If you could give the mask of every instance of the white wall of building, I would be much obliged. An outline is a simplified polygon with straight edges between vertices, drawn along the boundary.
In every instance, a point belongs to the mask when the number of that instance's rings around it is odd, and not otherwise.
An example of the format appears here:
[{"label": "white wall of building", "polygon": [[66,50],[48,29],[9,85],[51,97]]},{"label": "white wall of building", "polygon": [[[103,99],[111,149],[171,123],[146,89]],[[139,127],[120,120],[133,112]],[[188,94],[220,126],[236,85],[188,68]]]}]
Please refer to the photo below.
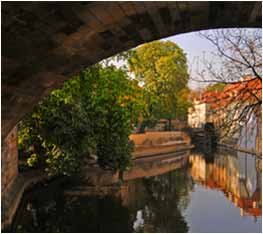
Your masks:
[{"label": "white wall of building", "polygon": [[188,125],[191,127],[195,128],[199,128],[203,127],[207,120],[207,104],[205,103],[200,103],[196,101],[195,100],[193,107],[191,108],[189,108],[188,115]]}]

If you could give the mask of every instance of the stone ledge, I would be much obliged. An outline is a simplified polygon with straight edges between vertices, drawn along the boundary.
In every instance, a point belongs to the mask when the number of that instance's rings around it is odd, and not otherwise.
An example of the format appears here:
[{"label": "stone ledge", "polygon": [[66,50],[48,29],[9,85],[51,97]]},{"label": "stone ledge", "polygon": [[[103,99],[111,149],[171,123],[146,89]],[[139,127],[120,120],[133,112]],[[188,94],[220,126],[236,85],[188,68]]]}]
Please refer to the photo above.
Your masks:
[{"label": "stone ledge", "polygon": [[190,150],[195,147],[192,145],[188,145],[186,144],[182,145],[176,143],[171,145],[152,146],[148,147],[144,147],[136,151],[132,154],[133,159],[136,159],[141,158],[154,156],[166,154],[173,153],[175,153]]},{"label": "stone ledge", "polygon": [[11,224],[24,193],[26,189],[35,184],[39,182],[49,178],[48,176],[41,171],[37,170],[38,171],[31,171],[23,174],[19,174],[14,180],[11,186],[8,187],[5,191],[4,195],[2,195],[1,209],[2,215],[2,219],[1,228],[2,230],[7,228]]}]

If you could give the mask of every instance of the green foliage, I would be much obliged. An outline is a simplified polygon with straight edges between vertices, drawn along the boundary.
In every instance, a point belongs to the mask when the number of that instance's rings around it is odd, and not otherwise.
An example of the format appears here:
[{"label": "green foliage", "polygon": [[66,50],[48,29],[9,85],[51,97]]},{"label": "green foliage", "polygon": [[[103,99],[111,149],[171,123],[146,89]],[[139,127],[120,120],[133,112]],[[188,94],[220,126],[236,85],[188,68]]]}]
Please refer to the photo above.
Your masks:
[{"label": "green foliage", "polygon": [[206,90],[209,91],[223,91],[224,87],[225,89],[226,84],[222,83],[217,83],[210,85],[206,87]]},{"label": "green foliage", "polygon": [[136,81],[129,80],[126,73],[122,70],[117,70],[113,66],[103,69],[97,69],[99,80],[94,75],[91,69],[86,73],[85,77],[87,80],[85,89],[90,89],[91,93],[89,95],[93,103],[94,109],[98,110],[96,116],[100,116],[100,119],[96,121],[98,125],[96,128],[97,132],[95,133],[97,137],[97,152],[99,164],[103,167],[109,167],[115,170],[119,169],[124,171],[130,164],[130,157],[133,147],[133,146],[128,137],[131,133],[134,124],[137,122],[142,106],[140,102],[140,91],[138,88]]},{"label": "green foliage", "polygon": [[[24,119],[22,123],[23,125],[19,135],[19,144],[24,151],[29,156],[28,163],[31,166],[39,166],[40,164],[44,164],[49,174],[71,174],[79,167],[83,153],[87,152],[92,145],[93,136],[92,132],[92,128],[90,120],[92,117],[89,112],[84,111],[80,102],[80,85],[79,78],[76,78],[66,83],[63,89],[54,91],[37,107],[31,115]],[[22,134],[26,132],[29,134]]]},{"label": "green foliage", "polygon": [[22,121],[19,133],[19,149],[28,159],[29,166],[37,166],[41,165],[45,166],[49,174],[64,174],[69,175],[77,171],[80,167],[83,161],[84,156],[94,153],[98,155],[98,161],[101,166],[109,168],[113,170],[125,170],[130,164],[130,157],[132,150],[132,145],[128,137],[131,132],[133,125],[137,122],[142,106],[140,101],[141,95],[138,89],[137,82],[129,79],[125,71],[116,68],[112,66],[103,68],[101,65],[96,65],[81,73],[81,75],[65,83],[63,88],[52,92],[39,106],[34,109],[33,113]]},{"label": "green foliage", "polygon": [[185,118],[189,104],[186,100],[188,100],[180,98],[181,92],[185,92],[189,78],[187,71],[187,64],[186,57],[182,49],[172,42],[168,41],[153,41],[155,42],[148,43],[136,49],[133,54],[131,54],[128,62],[130,70],[134,73],[136,78],[144,84],[143,87],[147,93],[147,103],[149,114],[156,119],[165,118],[170,119],[180,117]]}]

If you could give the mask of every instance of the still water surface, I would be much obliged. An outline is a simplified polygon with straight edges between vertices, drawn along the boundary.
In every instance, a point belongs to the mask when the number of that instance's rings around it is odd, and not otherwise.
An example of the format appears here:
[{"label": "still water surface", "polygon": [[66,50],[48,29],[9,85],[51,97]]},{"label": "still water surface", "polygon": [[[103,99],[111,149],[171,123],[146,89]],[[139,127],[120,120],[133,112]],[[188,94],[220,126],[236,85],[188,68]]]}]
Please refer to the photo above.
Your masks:
[{"label": "still water surface", "polygon": [[261,194],[262,190],[261,183],[261,161],[252,155],[241,153],[233,153],[220,151],[212,154],[196,153],[187,153],[180,156],[158,157],[152,160],[139,161],[135,164],[134,169],[124,176],[127,180],[120,186],[109,186],[104,189],[104,194],[93,192],[87,192],[85,196],[69,195],[62,189],[53,184],[33,190],[25,195],[12,226],[12,232],[251,232],[261,232]]}]

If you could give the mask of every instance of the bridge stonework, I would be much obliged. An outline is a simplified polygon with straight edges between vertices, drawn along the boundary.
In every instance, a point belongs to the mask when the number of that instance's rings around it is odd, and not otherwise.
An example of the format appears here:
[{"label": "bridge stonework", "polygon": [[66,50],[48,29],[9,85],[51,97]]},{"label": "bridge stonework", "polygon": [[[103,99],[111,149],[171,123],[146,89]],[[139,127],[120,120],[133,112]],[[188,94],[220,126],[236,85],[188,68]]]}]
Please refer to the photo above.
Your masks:
[{"label": "bridge stonework", "polygon": [[18,174],[18,155],[17,142],[18,138],[17,131],[17,127],[15,127],[8,135],[4,141],[2,142],[1,155],[1,192],[3,196],[7,190],[11,187],[16,178]]},{"label": "bridge stonework", "polygon": [[215,28],[244,27],[256,27],[261,28],[262,21],[261,2],[179,2],[175,1],[133,2],[40,2],[1,2],[2,22],[1,26],[2,32],[2,47],[1,62],[2,68],[1,87],[2,103],[1,122],[2,154],[1,158],[2,166],[2,196],[12,184],[18,174],[17,135],[17,123],[38,104],[40,100],[47,95],[54,89],[60,87],[64,81],[77,74],[80,70],[118,53],[132,48],[144,43],[182,33]]},{"label": "bridge stonework", "polygon": [[214,28],[237,27],[261,27],[261,2],[181,2],[173,1],[167,2],[163,1],[145,2],[108,2],[2,2],[2,60],[2,140],[6,137],[9,132],[26,113],[30,112],[35,105],[52,90],[62,85],[64,81],[84,68],[120,52],[150,41],[182,33]]}]

